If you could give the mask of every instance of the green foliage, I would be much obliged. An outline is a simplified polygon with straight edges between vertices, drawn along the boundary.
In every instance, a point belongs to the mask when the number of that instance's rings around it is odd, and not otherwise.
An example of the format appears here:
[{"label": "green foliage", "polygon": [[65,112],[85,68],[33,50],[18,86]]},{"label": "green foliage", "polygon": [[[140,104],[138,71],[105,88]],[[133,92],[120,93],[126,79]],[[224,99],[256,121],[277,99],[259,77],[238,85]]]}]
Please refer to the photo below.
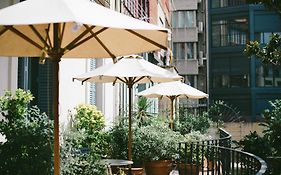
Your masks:
[{"label": "green foliage", "polygon": [[76,125],[77,129],[81,129],[83,128],[90,132],[94,131],[98,131],[104,128],[105,124],[104,117],[101,111],[97,110],[97,109],[95,106],[87,104],[82,104],[75,108],[76,109],[75,120],[75,127]]},{"label": "green foliage", "polygon": [[281,40],[280,35],[276,34],[273,34],[271,37],[270,41],[263,47],[261,47],[259,42],[257,41],[250,41],[246,46],[244,53],[249,57],[254,55],[259,59],[265,64],[280,65],[281,61]]},{"label": "green foliage", "polygon": [[3,143],[0,143],[0,172],[4,174],[11,175],[41,174],[44,175],[51,174],[52,170],[52,158],[53,126],[53,122],[49,119],[45,113],[41,113],[39,109],[35,106],[30,108],[28,107],[33,98],[32,94],[28,91],[24,91],[19,89],[13,94],[10,92],[6,92],[4,96],[0,98],[0,111],[4,118],[0,123],[0,133],[5,136],[7,141]]},{"label": "green foliage", "polygon": [[270,112],[270,110],[266,110],[264,113],[264,118],[265,120],[263,124],[262,125],[266,127],[264,131],[263,130],[264,136],[269,142],[272,148],[273,148],[272,155],[277,156],[275,155],[281,156],[281,146],[280,148],[281,142],[281,100],[279,99],[280,100],[270,101],[270,103],[273,108]]},{"label": "green foliage", "polygon": [[109,136],[107,132],[103,131],[104,127],[104,118],[101,112],[97,110],[95,106],[87,105],[80,105],[74,109],[76,110],[74,125],[76,127],[65,130],[63,134],[63,145],[61,146],[62,152],[61,160],[62,164],[61,172],[62,174],[71,175],[77,174],[90,175],[94,174],[97,175],[103,175],[105,172],[105,166],[100,164],[100,159],[108,153],[109,145]]},{"label": "green foliage", "polygon": [[142,161],[157,160],[173,160],[177,158],[177,153],[178,143],[184,139],[182,135],[178,132],[173,131],[170,129],[167,121],[163,121],[156,119],[149,124],[151,125],[143,126],[141,127],[136,129],[133,134],[133,156],[134,160]]},{"label": "green foliage", "polygon": [[148,121],[151,116],[152,118],[152,114],[148,112],[147,111],[148,109],[151,105],[151,103],[147,98],[143,97],[139,97],[137,101],[136,109],[134,110],[137,112],[134,112],[134,117],[136,118],[138,125],[146,124]]},{"label": "green foliage", "polygon": [[181,144],[179,161],[181,162],[190,161],[192,156],[192,161],[194,164],[197,160],[198,163],[201,163],[202,157],[202,149],[196,150],[193,146],[192,154],[191,156],[191,144],[193,143],[199,142],[204,140],[208,140],[209,137],[203,134],[198,131],[192,131],[189,133],[184,135],[184,139],[182,142],[188,143],[185,145],[186,144]]},{"label": "green foliage", "polygon": [[220,100],[216,101],[209,107],[208,113],[209,117],[212,121],[217,123],[217,128],[223,121],[223,106],[227,106],[227,105],[224,101]]},{"label": "green foliage", "polygon": [[255,130],[254,132],[250,132],[250,134],[246,135],[243,139],[238,142],[237,141],[238,146],[242,148],[242,151],[248,152],[256,155],[264,159],[269,155],[271,151],[270,146],[267,139],[264,137],[259,136]]},{"label": "green foliage", "polygon": [[270,102],[270,103],[273,108],[272,110],[265,110],[264,115],[264,122],[259,125],[261,125],[265,127],[264,132],[263,130],[264,135],[263,137],[259,136],[256,132],[251,133],[245,136],[242,140],[238,142],[238,145],[245,151],[250,152],[259,156],[263,158],[265,158],[268,156],[281,156],[281,146],[280,148],[281,142],[281,100],[276,100],[272,102]]},{"label": "green foliage", "polygon": [[180,133],[184,135],[191,132],[192,131],[199,131],[202,133],[206,133],[207,131],[210,127],[211,122],[209,118],[208,113],[204,112],[204,113],[196,115],[190,113],[184,116],[179,116],[179,121],[178,126],[175,127]]},{"label": "green foliage", "polygon": [[[111,142],[110,140],[111,149],[111,153],[110,157],[116,159],[127,159],[128,155],[128,125],[123,121],[125,120],[120,119],[119,121],[115,123],[115,125],[111,128],[110,133]],[[134,133],[134,130],[133,131]]]},{"label": "green foliage", "polygon": [[[96,175],[104,175],[105,173],[105,169],[104,165],[100,164],[100,161],[102,154],[99,150],[99,149],[95,147],[97,145],[89,145],[88,140],[89,136],[87,132],[84,131],[86,130],[69,130],[64,132],[63,139],[64,141],[62,146],[61,147],[61,174],[66,175],[74,175],[78,174],[89,175],[95,174]],[[96,141],[100,142],[100,140],[96,138],[95,142]],[[93,137],[91,141],[94,141]],[[94,143],[97,144],[99,143]]]}]

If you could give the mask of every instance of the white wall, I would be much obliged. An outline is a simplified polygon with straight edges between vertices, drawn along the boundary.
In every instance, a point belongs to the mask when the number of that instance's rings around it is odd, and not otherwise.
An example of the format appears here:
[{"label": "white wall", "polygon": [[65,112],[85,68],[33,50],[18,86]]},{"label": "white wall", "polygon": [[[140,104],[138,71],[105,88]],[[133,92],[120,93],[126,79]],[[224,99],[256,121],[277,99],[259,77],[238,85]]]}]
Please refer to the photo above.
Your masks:
[{"label": "white wall", "polygon": [[[111,83],[96,83],[96,105],[99,110],[101,110],[105,117],[105,123],[107,128],[111,126],[114,119],[115,118],[118,111],[116,107],[117,100],[118,94],[116,93],[117,85],[113,86],[113,84]],[[97,59],[97,67],[99,67],[109,63],[112,63],[112,59]]]},{"label": "white wall", "polygon": [[79,81],[75,81],[73,82],[72,78],[76,76],[80,75],[86,72],[87,65],[86,64],[86,60],[84,59],[62,59],[60,63],[60,74],[59,72],[60,77],[59,82],[60,82],[59,87],[59,91],[60,95],[59,99],[60,121],[60,123],[62,126],[66,124],[69,119],[68,116],[68,111],[71,110],[73,111],[74,107],[82,103],[87,103],[87,87],[84,83],[84,85]]}]

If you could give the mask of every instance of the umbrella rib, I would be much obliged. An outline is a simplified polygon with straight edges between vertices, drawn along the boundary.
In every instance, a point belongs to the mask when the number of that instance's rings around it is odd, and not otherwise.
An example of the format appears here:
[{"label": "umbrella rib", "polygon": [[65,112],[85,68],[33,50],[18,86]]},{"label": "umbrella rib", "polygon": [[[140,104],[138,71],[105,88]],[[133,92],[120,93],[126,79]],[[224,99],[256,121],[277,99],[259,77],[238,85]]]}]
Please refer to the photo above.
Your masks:
[{"label": "umbrella rib", "polygon": [[143,76],[139,78],[133,83],[136,83],[140,81],[141,80],[147,76]]},{"label": "umbrella rib", "polygon": [[127,29],[125,30],[133,34],[146,41],[162,49],[166,50],[168,48],[164,46],[146,37],[130,29]]},{"label": "umbrella rib", "polygon": [[[95,33],[91,30],[90,32],[98,42],[106,51],[111,57],[111,58],[115,58],[116,56],[111,52],[110,51],[105,45],[97,36],[98,34]],[[85,25],[86,28],[89,28],[89,26]],[[100,31],[99,33],[101,33]]]},{"label": "umbrella rib", "polygon": [[4,29],[0,31],[0,36],[5,33],[5,32],[9,29],[5,28]]},{"label": "umbrella rib", "polygon": [[60,30],[60,31],[59,35],[60,33],[59,37],[61,42],[60,43],[59,47],[61,48],[61,46],[64,34],[65,30],[66,23],[63,23],[62,30]]},{"label": "umbrella rib", "polygon": [[47,40],[46,38],[47,44],[49,42],[50,49],[52,46],[51,40],[49,34],[50,28],[50,24],[48,24],[48,28],[46,30],[45,28],[46,36]]},{"label": "umbrella rib", "polygon": [[41,35],[38,31],[33,25],[29,25],[29,26],[32,30],[38,37],[42,42],[44,45],[44,46],[48,46],[48,49],[50,47],[47,42]]},{"label": "umbrella rib", "polygon": [[[125,84],[127,84],[127,79],[125,78],[126,81],[125,81],[119,77],[116,77],[116,79],[117,79],[124,83]],[[116,82],[116,81],[115,80],[115,82]]]},{"label": "umbrella rib", "polygon": [[41,50],[44,48],[38,44],[34,41],[18,30],[16,29],[12,26],[5,26],[7,29],[13,32],[20,37],[28,42]]},{"label": "umbrella rib", "polygon": [[63,49],[67,50],[71,50],[76,47],[75,44],[77,44],[79,40],[83,38],[88,32],[89,34],[89,30],[93,30],[91,29],[95,28],[95,26],[91,26],[91,27],[84,31],[72,41]]},{"label": "umbrella rib", "polygon": [[[95,36],[91,35],[89,36],[88,37],[84,39],[79,42],[78,41],[75,45],[74,43],[73,46],[68,50],[70,50],[82,44]],[[96,31],[96,35],[107,29],[108,28],[104,28],[102,29],[97,32]]]}]

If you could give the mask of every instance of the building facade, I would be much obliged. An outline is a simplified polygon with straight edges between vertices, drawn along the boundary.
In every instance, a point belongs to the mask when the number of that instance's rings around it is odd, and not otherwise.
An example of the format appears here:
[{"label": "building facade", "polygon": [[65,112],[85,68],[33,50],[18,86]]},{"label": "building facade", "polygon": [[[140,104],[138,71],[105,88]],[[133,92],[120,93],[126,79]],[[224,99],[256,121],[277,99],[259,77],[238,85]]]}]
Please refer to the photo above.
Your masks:
[{"label": "building facade", "polygon": [[281,71],[280,67],[265,66],[253,57],[248,59],[243,53],[246,43],[250,40],[257,40],[263,44],[268,43],[271,33],[281,33],[281,18],[275,12],[267,10],[261,5],[246,4],[245,0],[210,0],[208,5],[209,11],[209,71],[210,77],[209,81],[210,87],[210,99],[212,102],[216,100],[222,100],[231,105],[236,107],[241,113],[245,120],[255,121],[259,119],[262,112],[269,107],[268,101],[281,98]]},{"label": "building facade", "polygon": [[[182,75],[185,79],[185,83],[186,83],[204,92],[208,92],[208,88],[207,79],[208,76],[207,71],[207,61],[208,57],[207,42],[207,32],[206,28],[207,16],[206,0],[172,0],[172,40],[173,58],[173,62],[180,75]],[[206,106],[207,102],[206,100],[199,101],[197,100],[189,100],[183,99],[180,103],[186,103],[190,107]]]}]

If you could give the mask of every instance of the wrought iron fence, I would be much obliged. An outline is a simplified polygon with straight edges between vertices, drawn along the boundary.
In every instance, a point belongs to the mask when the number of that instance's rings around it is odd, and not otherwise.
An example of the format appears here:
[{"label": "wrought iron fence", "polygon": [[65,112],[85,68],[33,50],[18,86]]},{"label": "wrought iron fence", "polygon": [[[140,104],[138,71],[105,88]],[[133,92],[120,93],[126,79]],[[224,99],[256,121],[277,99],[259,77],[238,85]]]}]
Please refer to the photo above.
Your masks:
[{"label": "wrought iron fence", "polygon": [[192,144],[181,142],[183,143],[179,143],[179,158],[177,164],[178,169],[180,175],[195,175],[199,174],[214,175],[260,175],[265,174],[267,167],[266,163],[260,158],[252,154],[231,148],[231,135],[220,128],[220,139],[208,140],[200,142],[190,143]]}]

